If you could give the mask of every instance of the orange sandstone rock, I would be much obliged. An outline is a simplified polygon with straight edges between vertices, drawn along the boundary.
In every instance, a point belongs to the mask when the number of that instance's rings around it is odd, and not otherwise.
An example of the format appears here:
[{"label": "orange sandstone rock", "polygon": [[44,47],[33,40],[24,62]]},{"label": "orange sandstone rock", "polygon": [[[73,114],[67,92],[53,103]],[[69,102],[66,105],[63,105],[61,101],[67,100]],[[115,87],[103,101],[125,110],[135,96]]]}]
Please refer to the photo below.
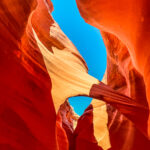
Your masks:
[{"label": "orange sandstone rock", "polygon": [[[124,55],[119,56],[120,61],[115,60],[115,64],[120,63],[120,67],[124,67],[123,71],[126,72],[122,75],[117,74],[121,79],[121,81],[116,81],[112,85],[111,80],[114,74],[109,68],[112,64],[111,62],[108,67],[108,71],[112,72],[112,76],[108,76],[108,83],[110,87],[107,86],[88,74],[88,70],[84,60],[75,47],[62,31],[51,15],[53,8],[51,1],[45,0],[26,0],[22,1],[18,0],[4,0],[0,2],[0,43],[1,47],[0,62],[0,71],[1,69],[0,79],[0,149],[5,150],[34,150],[55,150],[59,149],[66,150],[75,148],[76,149],[107,149],[104,143],[100,140],[104,134],[98,130],[100,126],[96,126],[97,122],[95,119],[97,118],[96,112],[100,112],[91,108],[98,106],[93,102],[92,104],[79,119],[76,129],[73,132],[73,120],[77,120],[72,116],[70,106],[67,104],[61,105],[70,97],[79,95],[90,96],[107,102],[119,109],[123,114],[135,124],[138,129],[144,133],[147,126],[145,124],[146,117],[143,117],[144,122],[143,124],[135,119],[138,115],[135,110],[143,111],[147,113],[147,106],[139,101],[133,101],[131,97],[136,98],[138,95],[136,89],[136,85],[141,84],[143,90],[142,95],[145,96],[144,85],[142,78],[137,72],[131,71],[130,77],[123,62]],[[102,125],[103,128],[108,134],[106,125],[108,120],[107,121],[106,103],[105,105],[105,109],[102,109],[101,117],[104,111],[106,121],[105,119]],[[116,91],[112,89],[118,86],[122,89],[122,85],[126,85],[124,91],[120,90]],[[113,120],[113,113],[108,113],[108,117]],[[133,89],[131,94],[127,85],[130,85]],[[97,130],[100,134],[93,133]],[[85,7],[87,1],[83,1]],[[138,63],[133,61],[133,65]],[[147,100],[144,96],[144,102]],[[124,108],[129,108],[129,111],[128,111]],[[113,133],[110,132],[110,138]],[[140,81],[135,84],[136,80]],[[146,80],[145,75],[143,80]],[[127,78],[125,80],[121,78]],[[114,50],[112,53],[115,54]],[[108,136],[107,141],[109,142]]]},{"label": "orange sandstone rock", "polygon": [[[147,101],[150,106],[150,74],[149,76],[150,68],[149,66],[150,60],[149,42],[150,36],[149,26],[150,16],[149,18],[150,11],[149,6],[150,8],[150,2],[147,0],[125,0],[121,1],[117,0],[112,1],[110,0],[106,1],[102,0],[95,0],[91,1],[87,0],[77,0],[78,7],[82,16],[85,20],[88,23],[98,28],[102,31],[104,31],[110,33],[114,35],[126,46],[131,58],[132,63],[133,65],[142,76],[146,87],[146,91]],[[150,119],[148,119],[148,133],[150,136]]]}]

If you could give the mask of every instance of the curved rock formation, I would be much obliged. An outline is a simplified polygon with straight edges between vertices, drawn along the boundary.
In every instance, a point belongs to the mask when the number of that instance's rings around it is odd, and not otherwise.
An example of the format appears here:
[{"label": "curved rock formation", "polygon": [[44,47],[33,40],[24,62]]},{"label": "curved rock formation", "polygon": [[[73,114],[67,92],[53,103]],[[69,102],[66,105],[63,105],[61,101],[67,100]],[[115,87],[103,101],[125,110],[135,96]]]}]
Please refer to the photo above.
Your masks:
[{"label": "curved rock formation", "polygon": [[[149,12],[150,3],[148,0],[142,1],[144,0],[137,0],[139,1],[133,0],[127,0],[120,1],[116,0],[112,2],[113,1],[93,0],[95,1],[83,0],[77,0],[77,3],[81,14],[87,23],[89,23],[103,31],[110,33],[116,36],[127,48],[131,58],[133,65],[136,69],[142,76],[144,80],[144,82],[146,86],[146,92],[148,104],[150,104],[150,81],[149,76],[150,69],[149,65],[150,59],[150,51],[148,50],[149,46],[149,37],[150,39],[149,30]],[[150,134],[150,126],[148,129],[148,134]],[[149,127],[150,125],[150,120],[149,118],[148,125]]]},{"label": "curved rock formation", "polygon": [[[119,54],[121,41],[108,33],[103,33],[104,40],[108,47],[109,61],[107,71],[107,80],[108,86],[87,74],[88,70],[85,62],[75,47],[62,31],[51,15],[53,8],[51,1],[47,0],[2,0],[0,3],[0,43],[1,47],[0,62],[0,68],[1,72],[0,77],[0,149],[5,150],[52,150],[63,150],[74,149],[78,150],[85,149],[108,149],[110,146],[113,149],[127,149],[133,150],[136,141],[143,140],[142,144],[149,147],[149,143],[145,136],[147,127],[146,123],[148,114],[147,101],[145,95],[145,89],[144,81],[148,81],[147,72],[144,77],[136,71],[132,67],[136,64],[138,70],[142,69],[140,65],[138,66],[137,60],[133,61],[135,56],[131,58],[133,62],[129,65],[131,61],[128,52],[128,47]],[[77,126],[73,131],[73,120],[77,120],[74,116],[70,107],[66,101],[69,97],[81,95],[89,96],[109,103],[106,110],[106,104],[100,101],[96,103],[95,99],[89,107],[88,107],[83,115],[79,118]],[[118,134],[121,142],[128,139],[124,144],[116,145],[116,138]],[[87,1],[82,1],[79,5],[83,4],[83,8],[87,6]],[[83,17],[93,18],[88,13]],[[116,75],[119,79],[112,83]],[[118,110],[127,117],[127,118],[119,114]],[[116,132],[111,129],[117,127]],[[99,120],[104,121],[98,125]],[[133,137],[137,132],[139,136]],[[116,47],[116,52],[111,50]],[[138,99],[141,96],[144,101]],[[122,124],[123,120],[127,125]],[[91,2],[94,6],[95,1]],[[141,95],[138,93],[141,89]],[[107,130],[107,121],[109,130]],[[105,117],[101,118],[104,113]],[[83,14],[87,11],[82,11]],[[100,114],[100,119],[97,115]],[[106,131],[103,134],[102,130]],[[138,130],[135,129],[134,124]],[[148,88],[147,83],[146,88]]]},{"label": "curved rock formation", "polygon": [[[105,84],[106,83],[118,91],[125,94],[130,96],[144,105],[147,106],[147,102],[145,90],[145,85],[142,76],[136,71],[131,62],[131,60],[126,47],[113,35],[109,33],[104,33],[103,31],[102,35],[104,39],[104,43],[106,44],[107,54],[108,54],[107,59],[107,80],[105,80]],[[91,140],[90,142],[100,146],[104,149],[110,146],[110,150],[139,150],[143,149],[148,150],[150,147],[150,143],[148,139],[142,134],[141,130],[137,130],[135,125],[138,124],[140,128],[146,131],[147,127],[148,112],[142,112],[137,109],[137,111],[131,111],[127,107],[126,111],[130,111],[134,118],[133,123],[129,120],[117,110],[111,105],[107,104],[108,124],[109,135],[110,141],[107,140],[108,134],[104,134],[108,131],[103,129],[103,134],[106,136],[101,136],[101,140],[100,138],[99,142],[97,137],[101,134],[99,133],[98,135],[93,132],[95,136],[97,143]],[[102,118],[99,111],[99,118],[94,122],[90,122],[92,131],[99,132],[98,130],[102,131],[101,128],[106,126],[103,123],[107,120],[100,121],[105,115],[105,111],[102,111]],[[99,110],[103,109],[104,104],[102,103],[100,106],[98,103],[94,109],[91,104],[90,110],[86,110],[82,117],[90,118],[85,114],[90,113],[93,117],[95,108]],[[79,121],[86,126],[87,123],[83,120],[80,119]],[[94,128],[96,122],[97,120],[96,128]],[[143,101],[139,101],[141,97]],[[86,150],[86,142],[84,147]],[[87,133],[88,131],[90,129],[87,129]],[[94,148],[98,149],[99,147]],[[77,132],[80,133],[80,131]],[[85,119],[88,120],[90,119]]]},{"label": "curved rock formation", "polygon": [[[149,73],[149,58],[150,54],[148,50],[148,40],[150,36],[148,27],[149,15],[149,10],[150,4],[147,0],[145,1],[140,0],[138,1],[111,1],[93,0],[95,1],[81,0],[77,0],[78,7],[82,16],[86,22],[100,29],[104,42],[106,46],[108,59],[107,68],[107,81],[109,85],[120,92],[125,94],[131,97],[148,108],[149,101]],[[117,110],[108,105],[108,109],[109,119],[108,127],[110,128],[110,138],[112,146],[111,150],[112,149],[119,150],[126,149],[144,149],[149,150],[149,141],[138,132],[130,121],[126,120]],[[147,112],[139,111],[137,108],[136,112],[138,117],[133,116],[135,123],[141,123],[140,128],[143,128],[149,135],[149,127],[150,127],[148,118],[149,116],[149,108]],[[144,90],[146,85],[146,91]],[[134,112],[131,113],[134,114]]]}]

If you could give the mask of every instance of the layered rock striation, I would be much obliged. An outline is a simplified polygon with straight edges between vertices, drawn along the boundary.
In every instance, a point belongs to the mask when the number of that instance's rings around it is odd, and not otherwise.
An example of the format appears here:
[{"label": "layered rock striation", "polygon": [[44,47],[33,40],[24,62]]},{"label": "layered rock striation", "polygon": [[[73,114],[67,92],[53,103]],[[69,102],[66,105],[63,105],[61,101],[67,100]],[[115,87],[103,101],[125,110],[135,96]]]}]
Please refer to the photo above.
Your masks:
[{"label": "layered rock striation", "polygon": [[[107,49],[108,61],[107,68],[107,72],[103,83],[88,74],[88,69],[84,60],[76,48],[62,31],[51,15],[53,8],[51,1],[47,0],[2,0],[0,3],[0,43],[1,47],[0,62],[0,126],[0,150],[46,150],[89,150],[93,149],[96,150],[106,149],[119,150],[135,150],[142,149],[149,150],[150,144],[148,139],[149,127],[147,123],[149,115],[149,64],[148,37],[148,9],[143,12],[143,8],[148,8],[149,4],[147,1],[138,1],[136,7],[133,0],[124,5],[123,1],[120,5],[121,10],[117,8],[119,1],[112,2],[77,0],[78,7],[84,19],[89,23],[100,29]],[[69,97],[82,95],[94,98],[91,104],[85,111],[83,115],[79,117],[75,114],[67,101]],[[142,47],[143,53],[139,53]]]}]

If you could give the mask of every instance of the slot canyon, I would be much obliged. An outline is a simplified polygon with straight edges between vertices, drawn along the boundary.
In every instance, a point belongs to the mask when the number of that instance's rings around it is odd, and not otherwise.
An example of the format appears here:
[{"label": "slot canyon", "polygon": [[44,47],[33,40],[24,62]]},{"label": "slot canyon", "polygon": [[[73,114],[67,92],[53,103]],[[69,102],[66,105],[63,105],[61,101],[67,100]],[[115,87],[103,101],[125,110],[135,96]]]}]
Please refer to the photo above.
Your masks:
[{"label": "slot canyon", "polygon": [[[0,150],[150,150],[150,114],[149,110],[150,104],[150,52],[149,48],[150,32],[150,2],[146,0],[75,0],[80,13],[85,22],[97,28],[102,36],[107,52],[107,66],[105,74],[101,81],[88,74],[88,68],[84,59],[75,46],[62,30],[52,16],[52,12],[55,11],[51,0],[0,0],[0,68]],[[68,102],[68,98],[76,96],[84,96],[93,98],[91,104],[85,109],[84,113],[80,116],[76,114]]]}]

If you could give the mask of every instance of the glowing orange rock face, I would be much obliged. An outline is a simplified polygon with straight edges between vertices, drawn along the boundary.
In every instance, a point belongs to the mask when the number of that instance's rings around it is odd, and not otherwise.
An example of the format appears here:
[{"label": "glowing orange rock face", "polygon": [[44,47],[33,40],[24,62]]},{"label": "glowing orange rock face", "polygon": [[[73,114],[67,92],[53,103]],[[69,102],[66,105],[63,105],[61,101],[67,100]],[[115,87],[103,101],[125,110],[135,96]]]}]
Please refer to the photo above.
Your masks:
[{"label": "glowing orange rock face", "polygon": [[[110,86],[119,91],[131,97],[148,108],[148,106],[150,103],[150,88],[149,72],[150,68],[148,64],[150,63],[150,51],[148,50],[149,44],[150,35],[149,28],[149,11],[150,3],[148,0],[144,1],[140,0],[136,1],[135,0],[127,1],[117,1],[119,0],[111,1],[95,0],[91,1],[87,0],[77,0],[78,7],[82,16],[86,22],[100,29],[107,49],[108,62],[107,69],[107,81]],[[127,120],[115,110],[111,112],[110,106],[108,106],[108,113],[111,117],[111,122],[107,124],[110,129],[110,138],[112,146],[111,150],[112,149],[126,149],[124,150],[130,149],[134,150],[139,149],[144,149],[148,150],[150,147],[149,141],[140,133],[136,130],[132,123]],[[136,113],[137,111],[136,118],[133,114],[134,123],[139,125],[141,129],[146,131],[147,135],[150,134],[150,127],[148,118],[149,116],[149,111],[147,110],[144,114],[142,110],[141,113],[137,108]],[[127,108],[126,111],[130,111]],[[131,111],[130,113],[135,114]],[[122,143],[121,145],[118,143]]]},{"label": "glowing orange rock face", "polygon": [[[118,91],[127,95],[133,98],[133,99],[146,106],[148,106],[146,97],[145,86],[143,78],[136,70],[133,66],[131,60],[129,53],[126,47],[120,40],[110,33],[102,32],[102,34],[107,51],[107,62],[108,60],[107,67],[107,80],[108,84]],[[133,115],[130,120],[134,121],[132,122],[131,122],[110,105],[107,106],[109,118],[108,125],[111,145],[111,149],[114,150],[124,149],[129,150],[137,150],[144,149],[148,150],[150,147],[150,143],[146,136],[145,137],[142,133],[144,130],[147,131],[147,127],[148,114],[149,114],[148,110],[145,112],[141,111],[137,108],[136,112],[133,111],[129,112]],[[127,107],[126,111],[131,111]],[[140,125],[137,128],[136,124]]]},{"label": "glowing orange rock face", "polygon": [[[144,79],[144,82],[146,86],[146,92],[148,104],[150,105],[150,74],[149,76],[150,68],[149,66],[150,60],[149,42],[150,36],[149,22],[150,17],[149,16],[150,12],[149,7],[150,7],[150,3],[148,0],[142,1],[144,0],[122,0],[124,1],[114,0],[113,2],[109,0],[108,1],[98,0],[91,1],[87,0],[77,0],[77,3],[82,16],[85,20],[85,21],[98,28],[102,31],[105,31],[111,33],[121,40],[121,41],[127,48],[131,58],[133,65],[140,73]],[[150,120],[149,118],[148,125],[149,127],[150,125]],[[148,128],[148,132],[150,135],[150,128]]]},{"label": "glowing orange rock face", "polygon": [[[144,149],[149,148],[149,142],[144,135],[146,133],[148,112],[145,93],[145,87],[142,75],[141,75],[134,70],[134,64],[139,69],[137,61],[130,57],[127,49],[128,45],[125,45],[112,35],[103,32],[103,37],[107,47],[108,55],[107,79],[106,83],[110,85],[110,88],[87,73],[87,67],[85,62],[75,47],[62,31],[51,15],[53,8],[51,1],[45,0],[4,0],[0,2],[0,43],[1,47],[0,62],[0,128],[0,149],[5,150],[58,150],[63,150],[74,149],[79,150],[84,149],[89,150],[93,149],[98,150],[111,148],[116,150],[119,149],[125,150],[130,149],[134,150],[134,146],[137,141],[142,141],[141,145],[137,145],[136,150],[144,145]],[[79,118],[77,126],[73,131],[73,121],[77,120],[67,102],[65,104],[66,99],[72,96],[78,95],[89,96],[106,102],[112,105],[107,106],[108,111],[106,113],[106,103],[93,100],[91,104],[86,110],[84,114]],[[82,1],[83,7],[94,5],[95,1],[89,3]],[[111,30],[107,26],[108,21],[106,21],[106,25],[108,32],[115,28],[115,21]],[[93,20],[99,19],[99,16],[95,19],[88,14],[83,15],[89,17]],[[119,138],[121,145],[116,144],[117,138]],[[118,110],[126,116],[127,118],[117,112]],[[122,33],[122,29],[116,33]],[[132,41],[127,43],[131,46]],[[133,59],[133,66],[130,60]],[[142,97],[142,101],[137,98]],[[118,109],[111,108],[113,106]],[[133,125],[137,127],[137,131]],[[101,24],[98,21],[97,25]],[[98,118],[99,113],[101,118]],[[101,109],[96,109],[98,107]]]},{"label": "glowing orange rock face", "polygon": [[77,95],[81,93],[81,95],[88,95],[92,84],[100,83],[98,80],[88,75],[86,65],[83,59],[75,47],[61,30],[50,14],[53,8],[51,1],[39,0],[35,0],[31,1],[27,0],[20,2],[20,0],[8,1],[0,1],[0,26],[1,30],[0,35],[0,43],[2,51],[0,57],[0,67],[1,71],[0,78],[0,88],[1,92],[0,97],[0,149],[15,150],[37,149],[41,150],[60,149],[64,150],[69,148],[68,139],[65,129],[62,125],[64,121],[62,116],[60,116],[61,112],[59,112],[56,118],[56,112],[58,112],[59,107],[68,97]]}]

